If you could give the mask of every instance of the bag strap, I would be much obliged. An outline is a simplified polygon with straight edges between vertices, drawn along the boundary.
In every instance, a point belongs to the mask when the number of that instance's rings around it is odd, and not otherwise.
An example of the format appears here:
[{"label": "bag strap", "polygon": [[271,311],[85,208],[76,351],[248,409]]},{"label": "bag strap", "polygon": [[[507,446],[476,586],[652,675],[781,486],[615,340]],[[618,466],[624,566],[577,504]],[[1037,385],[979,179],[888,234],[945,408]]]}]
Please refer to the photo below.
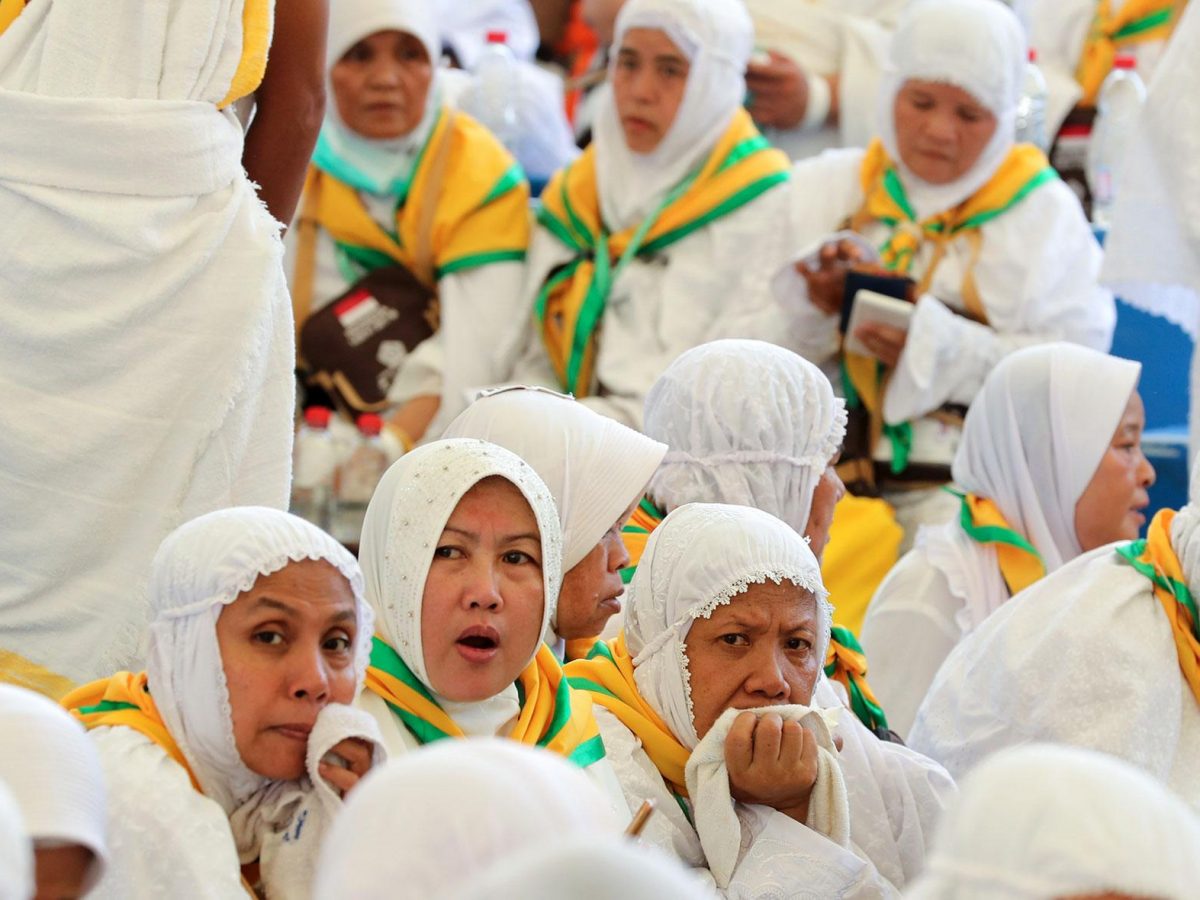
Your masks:
[{"label": "bag strap", "polygon": [[419,279],[429,286],[436,286],[436,270],[432,244],[433,222],[445,177],[447,171],[456,113],[453,109],[447,108],[445,113],[446,117],[441,139],[431,160],[429,176],[423,188],[424,200],[417,225],[413,257],[415,272]]},{"label": "bag strap", "polygon": [[311,310],[314,287],[316,239],[319,226],[318,217],[322,180],[320,170],[314,169],[304,194],[304,200],[298,225],[297,254],[292,283],[292,304],[297,337]]}]

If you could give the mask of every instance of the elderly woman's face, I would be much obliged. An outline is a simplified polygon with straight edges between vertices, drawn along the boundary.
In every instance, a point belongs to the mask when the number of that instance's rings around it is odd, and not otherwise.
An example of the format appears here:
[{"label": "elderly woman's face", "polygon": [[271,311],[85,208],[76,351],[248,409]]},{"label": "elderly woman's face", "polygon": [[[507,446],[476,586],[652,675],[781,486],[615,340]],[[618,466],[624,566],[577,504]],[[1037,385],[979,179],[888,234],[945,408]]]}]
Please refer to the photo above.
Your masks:
[{"label": "elderly woman's face", "polygon": [[319,560],[294,561],[271,575],[263,576],[221,611],[217,621],[217,636],[231,703],[235,743],[244,764],[253,771],[271,779],[292,780],[303,776],[309,735],[321,710],[330,703],[352,703],[355,695],[354,641],[357,633],[355,600],[349,583],[332,564]]},{"label": "elderly woman's face", "polygon": [[566,639],[588,638],[600,635],[609,619],[621,610],[620,598],[625,588],[620,572],[631,562],[622,537],[622,529],[632,512],[636,502],[610,528],[587,556],[568,571],[564,577],[557,607],[556,630],[559,636]]},{"label": "elderly woman's face", "polygon": [[423,116],[433,73],[432,63],[421,41],[409,33],[389,30],[374,33],[353,45],[331,69],[330,78],[338,113],[345,125],[367,139],[394,139],[409,134],[417,127]]},{"label": "elderly woman's face", "polygon": [[778,585],[770,581],[752,585],[730,603],[718,607],[708,619],[696,618],[685,640],[693,704],[693,722],[698,736],[702,739],[725,709],[748,709],[765,706],[809,703],[823,662],[816,654],[820,621],[815,595],[787,580]]},{"label": "elderly woman's face", "polygon": [[619,49],[612,78],[612,88],[618,114],[627,145],[635,153],[650,153],[656,148],[669,131],[684,97],[691,65],[679,48],[660,29],[634,28],[626,31]]},{"label": "elderly woman's face", "polygon": [[836,504],[845,496],[845,487],[835,468],[836,458],[826,468],[814,491],[809,519],[804,534],[810,540],[810,548],[819,561],[828,542]]},{"label": "elderly woman's face", "polygon": [[965,175],[979,158],[995,131],[997,124],[994,114],[966,91],[950,84],[909,79],[897,94],[893,107],[894,121],[899,153],[904,164],[917,177],[931,184],[947,184]]},{"label": "elderly woman's face", "polygon": [[487,478],[468,491],[450,516],[437,543],[423,593],[421,627],[424,661],[431,688],[438,694],[456,702],[477,702],[496,695],[515,681],[541,641],[544,592],[540,535],[535,515],[520,491],[505,478]]},{"label": "elderly woman's face", "polygon": [[36,892],[33,900],[63,900],[85,896],[83,888],[96,857],[90,848],[77,844],[38,847],[35,842],[35,874]]},{"label": "elderly woman's face", "polygon": [[1156,473],[1142,451],[1141,440],[1145,422],[1144,407],[1139,394],[1135,391],[1131,396],[1113,437],[1088,485],[1076,504],[1074,515],[1076,534],[1082,550],[1086,552],[1116,541],[1136,539],[1146,519],[1144,511],[1149,505],[1148,489],[1155,481]]}]

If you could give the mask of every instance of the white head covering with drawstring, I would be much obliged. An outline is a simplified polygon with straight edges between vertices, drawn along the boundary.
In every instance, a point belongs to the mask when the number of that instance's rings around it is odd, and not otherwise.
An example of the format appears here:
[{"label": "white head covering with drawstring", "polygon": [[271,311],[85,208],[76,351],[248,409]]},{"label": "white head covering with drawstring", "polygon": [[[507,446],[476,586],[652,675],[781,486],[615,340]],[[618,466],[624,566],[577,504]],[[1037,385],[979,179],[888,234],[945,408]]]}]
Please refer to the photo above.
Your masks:
[{"label": "white head covering with drawstring", "polygon": [[598,189],[604,224],[614,232],[638,223],[658,207],[668,193],[708,156],[744,99],[746,89],[743,75],[754,46],[753,24],[740,0],[628,0],[617,16],[609,76],[613,78],[624,36],[632,29],[655,29],[663,32],[691,64],[687,84],[674,120],[658,146],[649,153],[636,153],[627,146],[612,91],[606,92],[597,111],[594,133]]},{"label": "white head covering with drawstring", "polygon": [[[430,686],[421,639],[421,623],[425,584],[443,529],[463,496],[480,481],[497,475],[515,485],[533,512],[541,539],[544,597],[541,636],[553,616],[562,577],[562,545],[557,513],[550,491],[532,468],[512,452],[481,440],[453,439],[426,444],[400,458],[385,474],[372,498],[364,520],[360,550],[368,601],[376,612],[378,633],[398,654],[413,674],[431,692],[438,704],[468,736],[493,736],[519,712],[519,697],[515,684],[486,701],[454,702],[435,694]],[[535,656],[541,641],[534,641],[529,660]]]},{"label": "white head covering with drawstring", "polygon": [[96,748],[79,723],[62,707],[43,696],[14,685],[0,684],[0,781],[8,785],[22,811],[26,831],[35,846],[82,845],[94,855],[83,884],[85,893],[99,879],[107,861],[105,782]]},{"label": "white head covering with drawstring", "polygon": [[802,535],[807,527],[815,489],[830,461],[840,449],[846,428],[845,405],[821,370],[792,351],[762,341],[731,339],[709,342],[683,353],[665,370],[646,396],[644,428],[647,434],[671,447],[650,484],[649,495],[667,511],[688,502],[717,502],[751,506],[777,516]]},{"label": "white head covering with drawstring", "polygon": [[[1026,40],[1018,17],[1007,6],[994,0],[916,0],[903,14],[893,38],[879,96],[879,136],[895,165],[919,221],[959,205],[989,181],[1014,144],[1016,108],[1022,92],[1026,62]],[[909,79],[950,84],[965,90],[996,117],[996,130],[971,168],[951,183],[935,185],[917,177],[901,160],[895,126],[894,105],[897,94]]]}]

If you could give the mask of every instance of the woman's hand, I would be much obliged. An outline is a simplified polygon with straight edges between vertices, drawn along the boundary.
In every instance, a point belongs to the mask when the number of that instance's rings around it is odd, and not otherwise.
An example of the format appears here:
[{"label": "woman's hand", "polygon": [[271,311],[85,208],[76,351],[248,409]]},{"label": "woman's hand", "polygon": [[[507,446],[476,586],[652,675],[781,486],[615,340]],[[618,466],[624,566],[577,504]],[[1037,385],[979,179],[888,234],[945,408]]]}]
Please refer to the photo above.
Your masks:
[{"label": "woman's hand", "polygon": [[906,343],[907,334],[905,330],[881,323],[867,322],[858,327],[854,335],[864,344],[871,354],[890,368],[895,368],[898,364]]},{"label": "woman's hand", "polygon": [[858,263],[862,255],[862,249],[849,239],[825,244],[818,253],[819,266],[811,270],[804,262],[796,263],[795,269],[805,280],[810,301],[826,315],[835,315],[841,311],[845,289],[846,273]]},{"label": "woman's hand", "polygon": [[[373,749],[370,743],[356,738],[351,738],[342,741],[333,747],[319,765],[319,773],[344,799],[347,794],[371,768],[372,764]],[[339,757],[346,765],[328,761],[331,756]]]},{"label": "woman's hand", "polygon": [[745,712],[738,716],[725,741],[725,754],[731,793],[735,800],[769,806],[803,824],[807,821],[809,802],[818,774],[818,746],[815,736],[795,721],[784,721],[778,714],[767,714],[759,718],[755,713]]}]

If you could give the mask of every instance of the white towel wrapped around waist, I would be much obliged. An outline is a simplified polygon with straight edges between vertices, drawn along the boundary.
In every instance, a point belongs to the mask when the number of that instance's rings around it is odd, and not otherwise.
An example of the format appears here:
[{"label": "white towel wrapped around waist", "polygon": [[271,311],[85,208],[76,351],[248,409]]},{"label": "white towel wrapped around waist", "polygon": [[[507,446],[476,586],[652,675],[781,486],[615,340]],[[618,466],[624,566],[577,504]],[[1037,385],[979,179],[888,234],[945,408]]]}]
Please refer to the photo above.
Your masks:
[{"label": "white towel wrapped around waist", "polygon": [[798,722],[815,736],[818,744],[818,772],[809,803],[808,826],[842,847],[849,847],[849,811],[846,787],[836,756],[836,749],[826,712],[799,705],[785,705],[744,710],[732,708],[725,710],[693,751],[685,768],[685,778],[692,806],[694,823],[711,873],[720,889],[727,888],[737,865],[742,842],[741,827],[731,794],[725,754],[725,741],[737,717],[746,711],[761,716],[771,713],[785,720]]}]

